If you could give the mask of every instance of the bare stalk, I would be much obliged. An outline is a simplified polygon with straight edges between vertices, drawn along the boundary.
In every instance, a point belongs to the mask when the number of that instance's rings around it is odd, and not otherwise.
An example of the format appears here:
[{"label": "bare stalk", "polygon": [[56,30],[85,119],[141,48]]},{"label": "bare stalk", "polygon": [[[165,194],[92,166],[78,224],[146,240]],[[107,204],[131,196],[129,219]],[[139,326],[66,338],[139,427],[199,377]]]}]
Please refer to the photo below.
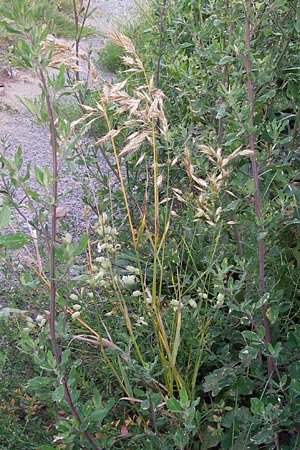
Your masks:
[{"label": "bare stalk", "polygon": [[[249,0],[248,3],[248,8],[245,15],[245,47],[246,51],[245,62],[247,77],[247,95],[250,108],[248,125],[249,129],[249,145],[252,152],[251,158],[252,166],[252,170],[255,192],[255,207],[256,213],[259,223],[262,221],[262,214],[259,184],[259,173],[255,148],[254,123],[254,101],[251,60],[250,58],[251,44],[251,24],[249,11],[251,7],[251,1]],[[265,248],[264,239],[262,238],[258,242],[259,262],[259,291],[261,296],[265,293]],[[267,306],[265,303],[262,307],[262,312],[265,334],[264,341],[266,345],[271,343],[270,324],[267,315]],[[269,379],[272,380],[273,364],[271,356],[267,356],[267,363]],[[261,223],[259,226],[259,231],[262,231]]]},{"label": "bare stalk", "polygon": [[[49,120],[49,124],[51,140],[52,158],[52,178],[53,182],[52,191],[51,214],[51,229],[50,252],[49,256],[50,264],[50,277],[49,281],[50,297],[50,303],[49,326],[52,350],[57,364],[58,366],[61,361],[61,350],[58,345],[56,337],[56,329],[55,325],[56,311],[56,280],[55,271],[56,265],[55,248],[57,215],[58,185],[58,152],[57,135],[55,126],[55,122],[53,110],[49,91],[42,67],[38,67],[38,72],[45,95]],[[73,414],[79,425],[81,425],[82,421],[72,399],[70,390],[67,383],[66,377],[62,375],[61,382],[64,388],[65,398]],[[86,438],[95,450],[100,450],[93,438],[86,430],[82,432]]]},{"label": "bare stalk", "polygon": [[49,124],[51,140],[52,158],[52,177],[53,181],[52,190],[51,215],[51,229],[50,252],[49,256],[50,258],[50,306],[49,325],[52,348],[57,364],[60,363],[61,358],[56,339],[55,321],[56,309],[56,290],[55,267],[55,253],[56,227],[57,217],[56,213],[58,193],[58,161],[57,157],[58,151],[56,133],[53,110],[49,92],[43,69],[39,67],[38,72],[45,95],[49,120]]},{"label": "bare stalk", "polygon": [[160,79],[160,72],[162,53],[163,35],[164,27],[164,23],[166,12],[166,0],[163,0],[163,4],[162,4],[160,17],[159,36],[159,42],[158,55],[157,62],[156,81],[156,85],[157,89],[159,87]]},{"label": "bare stalk", "polygon": [[[90,7],[91,0],[88,0],[87,5],[84,10],[84,14],[82,23],[80,25],[79,20],[79,16],[76,3],[76,0],[73,0],[74,26],[75,24],[75,49],[76,61],[76,65],[79,66],[79,50],[82,33],[85,25],[86,20],[88,16],[88,12]],[[75,72],[76,81],[79,81],[80,78],[79,71]],[[81,6],[80,9],[81,11]]]}]

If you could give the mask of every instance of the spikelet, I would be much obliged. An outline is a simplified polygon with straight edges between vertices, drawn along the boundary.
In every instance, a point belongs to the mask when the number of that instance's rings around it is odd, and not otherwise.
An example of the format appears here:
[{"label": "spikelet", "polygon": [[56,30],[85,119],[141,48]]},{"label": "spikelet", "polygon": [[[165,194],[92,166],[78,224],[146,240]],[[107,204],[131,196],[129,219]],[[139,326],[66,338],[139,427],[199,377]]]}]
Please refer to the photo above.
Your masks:
[{"label": "spikelet", "polygon": [[71,46],[60,40],[49,34],[41,43],[41,49],[45,56],[50,56],[49,67],[59,67],[63,65],[67,68],[71,69],[75,72],[79,72],[83,70],[80,66],[80,62],[84,59],[86,59],[86,55],[82,53],[77,58],[74,51]]}]

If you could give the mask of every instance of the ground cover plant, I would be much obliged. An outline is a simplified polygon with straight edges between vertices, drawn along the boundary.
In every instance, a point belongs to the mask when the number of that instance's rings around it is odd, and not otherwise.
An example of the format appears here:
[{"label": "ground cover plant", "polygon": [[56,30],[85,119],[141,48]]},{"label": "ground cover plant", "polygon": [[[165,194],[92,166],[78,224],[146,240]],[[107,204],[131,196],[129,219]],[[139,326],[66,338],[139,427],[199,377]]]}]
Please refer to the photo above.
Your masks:
[{"label": "ground cover plant", "polygon": [[[46,41],[47,30],[41,27],[18,28],[11,16],[8,23],[20,33],[15,59],[36,71],[42,84],[41,101],[26,104],[50,128],[53,159],[53,168],[23,167],[21,148],[11,157],[1,153],[1,256],[22,290],[22,299],[12,300],[6,312],[16,318],[3,323],[4,329],[18,323],[18,347],[32,362],[32,377],[24,380],[23,392],[47,410],[47,417],[38,423],[48,424],[52,440],[32,444],[44,450],[53,448],[238,449],[295,449],[299,448],[300,394],[299,259],[299,98],[299,5],[294,1],[255,2],[179,1],[153,1],[146,27],[137,43],[120,32],[111,33],[112,42],[121,48],[126,69],[117,82],[99,86],[91,63],[92,88],[78,79],[80,33],[74,58],[54,41]],[[82,236],[72,236],[72,228],[57,228],[57,209],[60,172],[81,173],[85,204]],[[57,101],[62,92],[77,99],[83,115],[71,123],[57,115]],[[32,233],[9,229],[13,214],[28,219]],[[84,144],[80,138],[91,131],[96,145]],[[8,350],[3,352],[1,369],[7,371]],[[104,157],[110,169],[109,176],[100,163]],[[29,183],[32,176],[41,188],[33,189]],[[49,65],[57,67],[57,76],[48,73]],[[92,126],[101,120],[101,132]],[[89,94],[98,101],[88,102]]]}]

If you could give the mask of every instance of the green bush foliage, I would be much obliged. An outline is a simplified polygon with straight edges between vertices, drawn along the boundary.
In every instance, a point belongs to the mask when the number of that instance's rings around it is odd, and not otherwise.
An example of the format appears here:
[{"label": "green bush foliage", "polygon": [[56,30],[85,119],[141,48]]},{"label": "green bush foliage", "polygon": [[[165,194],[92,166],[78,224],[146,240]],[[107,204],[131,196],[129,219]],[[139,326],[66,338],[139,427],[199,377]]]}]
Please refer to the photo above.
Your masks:
[{"label": "green bush foliage", "polygon": [[112,42],[108,42],[102,50],[98,52],[99,57],[97,62],[99,66],[111,72],[116,73],[125,68],[122,62],[122,56],[124,56],[124,51],[118,46]]},{"label": "green bush foliage", "polygon": [[[50,126],[54,166],[52,175],[47,168],[28,167],[24,176],[21,148],[12,158],[0,156],[2,192],[0,251],[8,267],[14,267],[14,253],[33,238],[20,231],[6,232],[13,211],[20,212],[16,199],[18,189],[25,190],[28,207],[37,214],[31,222],[38,236],[39,247],[35,246],[38,269],[27,271],[19,278],[24,289],[34,287],[39,304],[27,294],[35,312],[22,316],[19,347],[32,358],[37,371],[25,386],[27,394],[48,404],[52,400],[63,414],[56,413],[56,441],[68,448],[199,449],[295,449],[299,447],[300,387],[298,378],[300,361],[299,294],[299,69],[297,64],[299,21],[299,5],[291,0],[277,2],[154,1],[148,24],[136,42],[117,32],[111,34],[115,45],[120,46],[127,69],[116,84],[106,83],[94,103],[86,101],[89,92],[65,66],[61,66],[57,77],[45,77],[52,54],[41,60],[39,44],[45,34],[44,30],[19,28],[18,58],[40,75],[43,92],[40,102],[26,105]],[[58,154],[75,172],[77,164],[86,169],[82,179],[86,204],[95,215],[85,215],[86,234],[74,237],[68,229],[56,230],[57,185],[59,181]],[[64,95],[76,93],[84,114],[71,124],[57,116],[56,101],[63,89]],[[96,143],[93,150],[77,141],[92,129]],[[32,176],[44,191],[44,196],[32,190],[27,182]],[[104,157],[111,170],[109,175],[100,168]],[[91,128],[100,120],[101,132]],[[42,244],[45,229],[48,246]],[[50,253],[49,264],[41,260]],[[91,178],[97,188],[89,189]],[[28,47],[28,37],[36,46]],[[49,297],[49,307],[43,303]]]}]

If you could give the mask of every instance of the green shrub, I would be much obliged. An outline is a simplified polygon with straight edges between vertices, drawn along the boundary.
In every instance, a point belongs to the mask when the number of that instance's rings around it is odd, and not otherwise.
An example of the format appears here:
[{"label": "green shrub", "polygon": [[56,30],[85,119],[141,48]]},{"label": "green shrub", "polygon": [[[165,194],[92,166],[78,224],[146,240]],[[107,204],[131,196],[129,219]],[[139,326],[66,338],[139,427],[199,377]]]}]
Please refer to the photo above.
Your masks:
[{"label": "green shrub", "polygon": [[[23,62],[36,68],[48,100],[46,116],[43,102],[27,105],[50,124],[54,174],[45,168],[24,169],[21,149],[11,158],[0,155],[2,184],[3,205],[0,212],[2,230],[9,226],[13,208],[24,215],[17,202],[16,190],[25,191],[29,207],[36,215],[35,229],[39,237],[32,271],[19,278],[23,287],[36,288],[41,299],[49,294],[49,311],[24,316],[20,342],[21,349],[32,356],[41,373],[27,382],[28,394],[45,401],[50,397],[65,414],[56,418],[57,439],[66,445],[88,448],[203,449],[215,447],[222,449],[296,449],[299,445],[300,389],[299,380],[299,265],[298,105],[297,33],[299,26],[294,2],[282,1],[280,10],[266,3],[209,1],[155,2],[151,24],[137,43],[142,52],[123,33],[113,33],[114,42],[126,52],[128,70],[119,83],[105,83],[103,90],[86,92],[77,81],[67,89],[86,102],[83,115],[71,125],[55,111],[55,95],[65,84],[65,67],[53,78],[47,76],[47,63],[40,67],[38,30],[29,31],[33,49],[22,40],[18,46]],[[97,215],[90,218],[84,211],[85,235],[76,238],[56,228],[58,154],[71,169],[74,158],[86,171],[81,177],[87,203]],[[30,241],[30,236],[14,230],[0,235],[3,260],[14,269],[14,251]],[[76,142],[99,121],[101,125],[93,151]],[[44,196],[27,187],[30,175],[34,177]],[[50,256],[48,264],[38,260],[40,249]],[[102,156],[110,165],[110,172],[103,175]],[[46,232],[46,247],[41,241]]]},{"label": "green shrub", "polygon": [[102,68],[111,72],[116,73],[124,69],[124,65],[122,61],[122,58],[125,54],[123,50],[118,46],[112,42],[108,42],[103,49],[99,50],[97,64]]}]

